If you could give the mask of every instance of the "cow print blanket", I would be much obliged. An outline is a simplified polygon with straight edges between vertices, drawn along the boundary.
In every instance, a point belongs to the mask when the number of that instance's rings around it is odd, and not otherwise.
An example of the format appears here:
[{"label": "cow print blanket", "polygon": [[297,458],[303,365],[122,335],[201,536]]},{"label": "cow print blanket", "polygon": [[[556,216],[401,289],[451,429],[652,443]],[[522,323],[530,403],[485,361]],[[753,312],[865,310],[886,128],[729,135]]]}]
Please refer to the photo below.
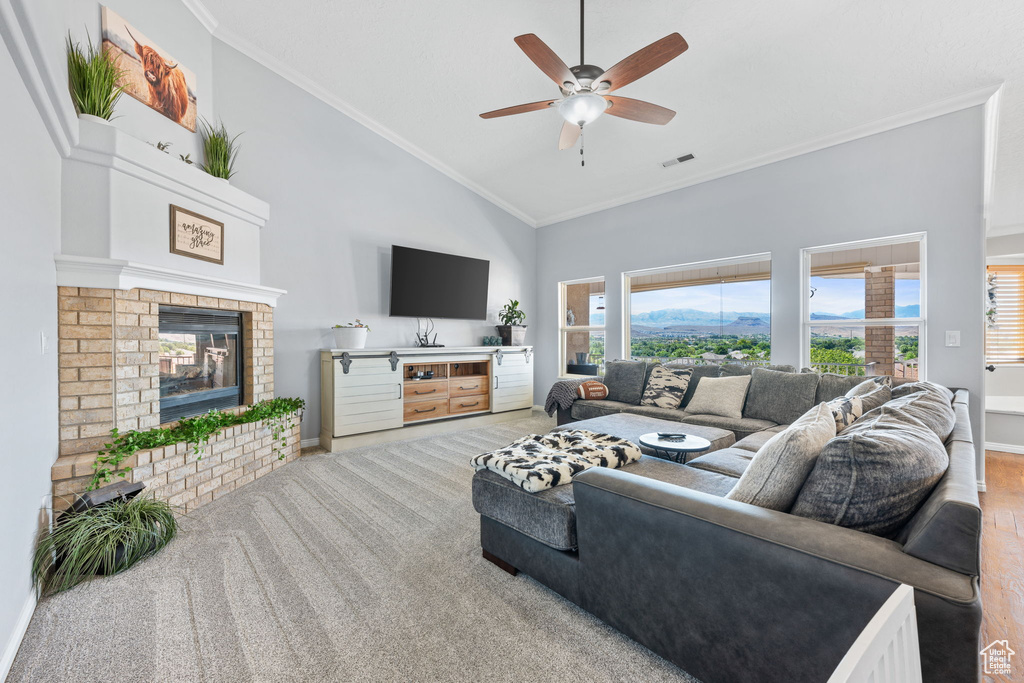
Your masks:
[{"label": "cow print blanket", "polygon": [[553,431],[546,435],[532,434],[519,439],[506,447],[476,456],[470,460],[475,470],[488,469],[506,478],[526,491],[533,493],[570,483],[576,474],[596,466],[617,468],[638,460],[642,454],[638,446],[629,441],[614,436],[583,430]]}]

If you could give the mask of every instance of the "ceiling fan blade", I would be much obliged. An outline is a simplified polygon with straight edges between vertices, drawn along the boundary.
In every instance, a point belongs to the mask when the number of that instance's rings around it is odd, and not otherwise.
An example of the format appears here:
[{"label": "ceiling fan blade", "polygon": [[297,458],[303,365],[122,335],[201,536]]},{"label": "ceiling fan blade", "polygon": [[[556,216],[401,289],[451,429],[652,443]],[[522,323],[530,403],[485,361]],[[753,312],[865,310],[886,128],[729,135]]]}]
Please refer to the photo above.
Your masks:
[{"label": "ceiling fan blade", "polygon": [[552,105],[556,100],[543,101],[524,104],[509,107],[480,114],[481,118],[487,119],[517,114],[545,109]]},{"label": "ceiling fan blade", "polygon": [[608,114],[635,121],[659,125],[666,125],[675,115],[675,111],[647,102],[620,96],[609,95],[604,97],[613,104],[606,110]]},{"label": "ceiling fan blade", "polygon": [[534,34],[524,34],[514,39],[517,44],[534,63],[559,86],[563,87],[565,82],[576,86],[578,84],[569,67],[539,38]]},{"label": "ceiling fan blade", "polygon": [[581,126],[567,122],[564,122],[560,133],[558,146],[559,150],[564,150],[572,148],[580,136]]},{"label": "ceiling fan blade", "polygon": [[684,52],[689,46],[679,33],[673,33],[634,53],[613,66],[597,79],[599,83],[604,82],[610,83],[610,88],[601,92],[610,92],[626,85],[644,76],[667,63]]}]

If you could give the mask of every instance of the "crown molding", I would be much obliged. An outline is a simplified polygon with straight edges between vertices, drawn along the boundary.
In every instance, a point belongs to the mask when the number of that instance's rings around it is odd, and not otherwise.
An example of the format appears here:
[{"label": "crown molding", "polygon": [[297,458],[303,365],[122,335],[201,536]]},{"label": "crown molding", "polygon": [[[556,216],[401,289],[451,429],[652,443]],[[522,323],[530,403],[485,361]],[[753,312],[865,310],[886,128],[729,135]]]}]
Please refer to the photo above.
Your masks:
[{"label": "crown molding", "polygon": [[122,260],[79,256],[55,255],[57,285],[61,286],[127,290],[140,288],[261,303],[275,306],[279,297],[286,294],[286,290],[279,289]]},{"label": "crown molding", "polygon": [[988,111],[997,109],[998,100],[997,96],[1002,86],[1002,82],[962,94],[812,140],[787,147],[732,164],[713,169],[699,176],[683,179],[579,209],[552,215],[537,221],[538,227],[543,227],[645,199],[760,167],[780,161],[866,137],[972,107],[988,104],[995,98]]},{"label": "crown molding", "polygon": [[[372,131],[448,177],[531,227],[537,228],[537,221],[532,217],[465,176],[427,152],[352,106],[311,79],[247,40],[228,30],[219,26],[211,34],[219,40]],[[185,6],[200,5],[199,0],[188,0]]]},{"label": "crown molding", "polygon": [[182,0],[183,5],[191,12],[210,34],[214,34],[218,26],[218,21],[204,4],[199,0]]}]

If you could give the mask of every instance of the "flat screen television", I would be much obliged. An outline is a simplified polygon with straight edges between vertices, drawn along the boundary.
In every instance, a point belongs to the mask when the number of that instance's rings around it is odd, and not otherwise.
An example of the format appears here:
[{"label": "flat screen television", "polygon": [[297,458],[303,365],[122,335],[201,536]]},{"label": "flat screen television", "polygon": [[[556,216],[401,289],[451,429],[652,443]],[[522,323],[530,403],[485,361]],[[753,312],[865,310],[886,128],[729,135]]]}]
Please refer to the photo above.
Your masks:
[{"label": "flat screen television", "polygon": [[390,316],[397,317],[441,318],[486,320],[489,271],[489,261],[392,245]]}]

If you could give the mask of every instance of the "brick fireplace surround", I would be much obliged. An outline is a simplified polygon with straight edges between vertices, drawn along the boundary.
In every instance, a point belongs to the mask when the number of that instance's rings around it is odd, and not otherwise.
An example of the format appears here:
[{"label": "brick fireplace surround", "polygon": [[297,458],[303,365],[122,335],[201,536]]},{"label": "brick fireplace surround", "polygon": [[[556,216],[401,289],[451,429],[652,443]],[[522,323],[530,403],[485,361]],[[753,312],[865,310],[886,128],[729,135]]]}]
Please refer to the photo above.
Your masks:
[{"label": "brick fireplace surround", "polygon": [[[160,304],[242,312],[244,359],[242,388],[244,405],[274,397],[273,309],[266,304],[142,289],[123,290],[58,287],[58,335],[60,452],[52,471],[54,510],[66,509],[75,493],[84,491],[92,476],[96,453],[110,438],[110,430],[146,430],[160,425],[158,316]],[[260,422],[231,427],[212,437],[200,460],[183,443],[138,453],[123,464],[133,468],[125,479],[145,483],[148,492],[188,512],[258,478],[299,456],[300,438],[298,423],[287,436],[287,445],[274,453],[268,426]]]}]

